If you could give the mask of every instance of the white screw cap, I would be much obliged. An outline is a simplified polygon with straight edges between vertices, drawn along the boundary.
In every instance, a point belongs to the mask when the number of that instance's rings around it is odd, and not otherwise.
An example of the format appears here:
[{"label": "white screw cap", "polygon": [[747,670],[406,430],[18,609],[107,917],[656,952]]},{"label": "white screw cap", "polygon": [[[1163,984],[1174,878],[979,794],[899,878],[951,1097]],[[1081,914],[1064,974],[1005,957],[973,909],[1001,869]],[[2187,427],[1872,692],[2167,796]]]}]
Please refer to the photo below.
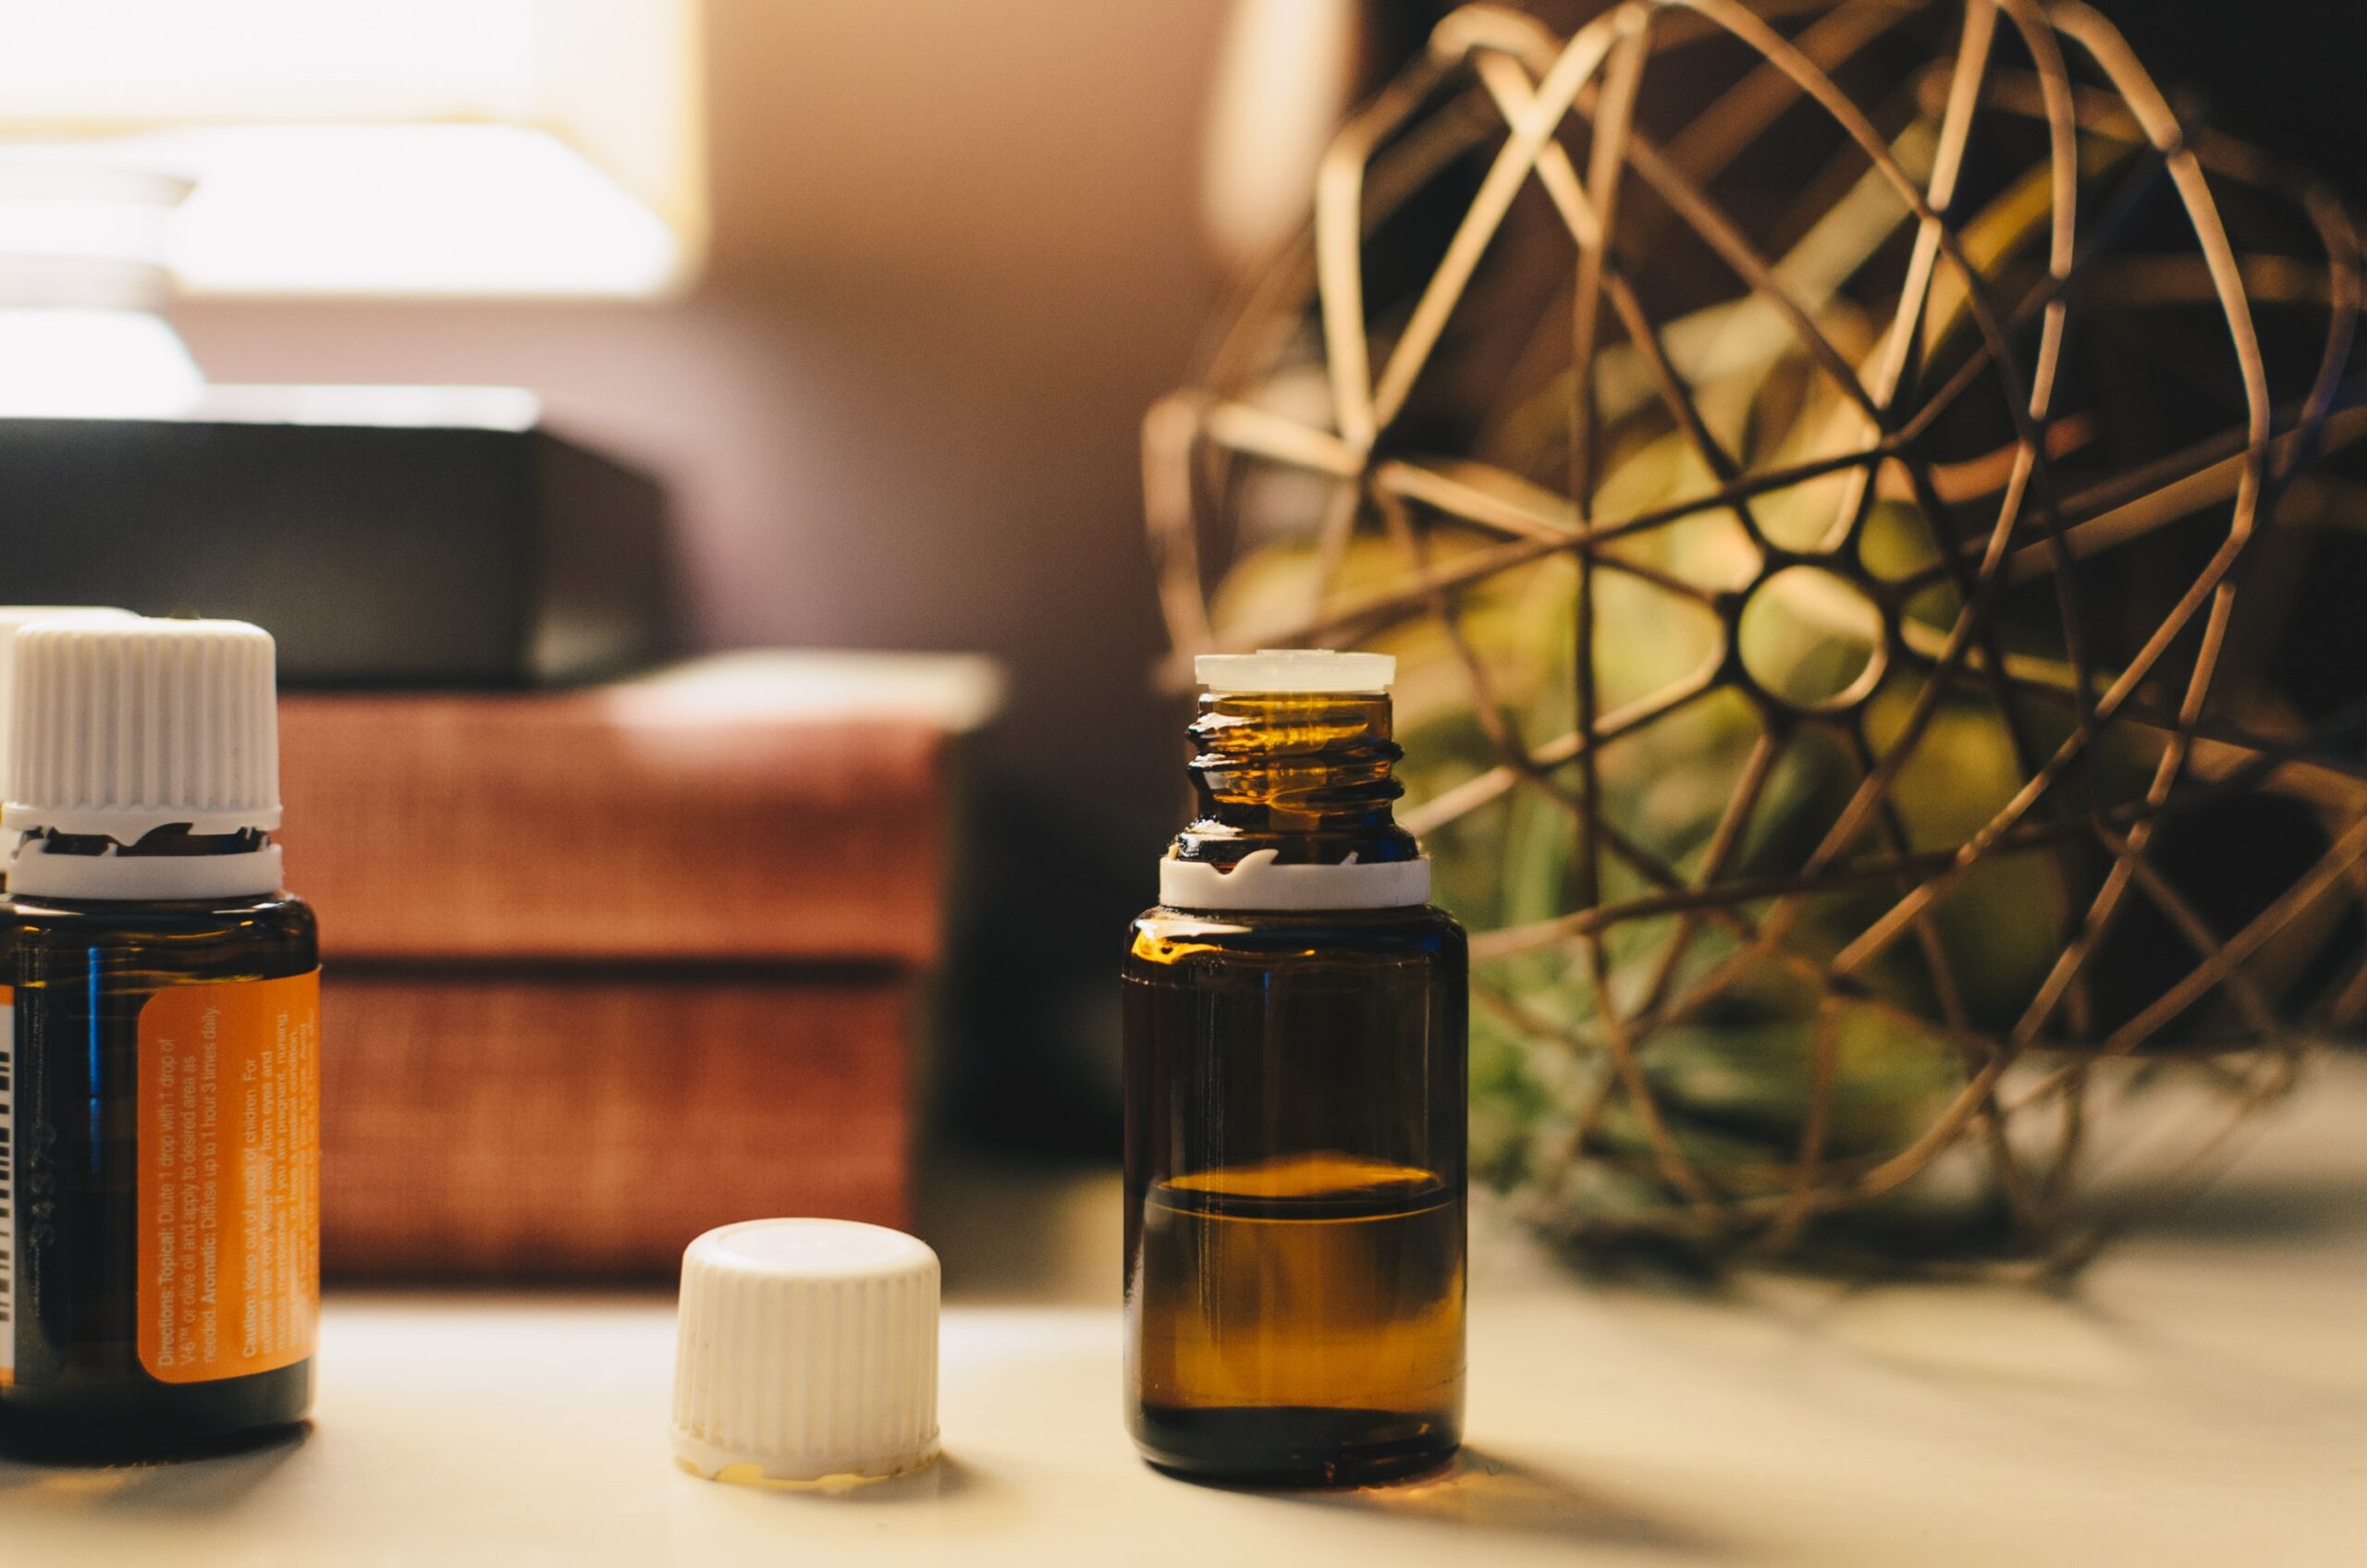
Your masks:
[{"label": "white screw cap", "polygon": [[937,1396],[939,1265],[934,1251],[914,1237],[887,1228],[843,1220],[779,1218],[747,1221],[707,1231],[686,1249],[681,1277],[671,1440],[681,1465],[707,1478],[743,1483],[799,1483],[894,1476],[929,1463],[938,1453]]},{"label": "white screw cap", "polygon": [[1315,649],[1267,649],[1249,654],[1199,655],[1195,662],[1197,680],[1214,692],[1302,693],[1367,693],[1383,692],[1394,682],[1396,660],[1393,655]]},{"label": "white screw cap", "polygon": [[7,757],[13,741],[13,675],[15,638],[20,630],[34,623],[61,620],[81,623],[130,622],[139,619],[129,611],[112,607],[68,606],[0,606],[0,796],[8,789]]},{"label": "white screw cap", "polygon": [[[7,869],[9,891],[23,895],[133,899],[261,896],[280,887],[280,850],[259,837],[279,827],[275,649],[268,632],[239,621],[145,619],[37,621],[14,633],[7,778],[0,831],[22,834]],[[215,854],[186,855],[124,853],[156,829],[178,826],[196,837],[256,834],[249,848]],[[50,834],[113,840],[101,853],[59,851]]]},{"label": "white screw cap", "polygon": [[155,827],[185,822],[198,835],[277,828],[279,822],[274,643],[267,631],[239,621],[134,619],[115,621],[83,619],[31,623],[13,637],[12,739],[3,824],[8,827],[108,837],[130,844]]}]

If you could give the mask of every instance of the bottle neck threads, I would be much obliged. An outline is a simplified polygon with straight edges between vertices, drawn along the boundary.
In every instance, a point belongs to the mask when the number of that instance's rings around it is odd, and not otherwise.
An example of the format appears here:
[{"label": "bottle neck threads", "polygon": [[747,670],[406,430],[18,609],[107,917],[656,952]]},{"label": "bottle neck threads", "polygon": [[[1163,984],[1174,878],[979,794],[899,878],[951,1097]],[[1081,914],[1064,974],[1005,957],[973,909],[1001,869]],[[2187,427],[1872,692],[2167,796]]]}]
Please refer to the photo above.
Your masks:
[{"label": "bottle neck threads", "polygon": [[1198,714],[1189,731],[1196,748],[1189,768],[1197,797],[1197,815],[1177,840],[1177,859],[1232,865],[1252,853],[1270,849],[1282,864],[1395,862],[1417,858],[1417,842],[1393,821],[1393,803],[1404,792],[1392,769],[1404,753],[1392,737],[1391,704],[1383,693],[1209,692],[1201,696]]},{"label": "bottle neck threads", "polygon": [[1391,700],[1380,692],[1254,692],[1229,690],[1205,692],[1190,732],[1196,750],[1189,766],[1198,808],[1162,864],[1162,903],[1180,908],[1300,910],[1348,909],[1420,904],[1429,897],[1429,864],[1414,838],[1394,821],[1393,805],[1404,790],[1392,769],[1403,753],[1392,737]]}]

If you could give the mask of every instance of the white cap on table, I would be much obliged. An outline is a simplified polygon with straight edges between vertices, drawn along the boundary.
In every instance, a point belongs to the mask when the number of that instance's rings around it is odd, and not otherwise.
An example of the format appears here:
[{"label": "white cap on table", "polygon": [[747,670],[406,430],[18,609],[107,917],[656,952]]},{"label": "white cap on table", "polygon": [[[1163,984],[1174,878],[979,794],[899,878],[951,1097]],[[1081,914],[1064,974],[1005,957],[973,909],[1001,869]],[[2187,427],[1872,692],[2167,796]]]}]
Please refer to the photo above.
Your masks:
[{"label": "white cap on table", "polygon": [[884,1227],[835,1219],[776,1218],[729,1225],[700,1235],[685,1251],[681,1289],[671,1440],[679,1464],[706,1478],[754,1484],[796,1484],[890,1476],[926,1464],[938,1452],[937,1399],[939,1267],[935,1253],[915,1238]]}]

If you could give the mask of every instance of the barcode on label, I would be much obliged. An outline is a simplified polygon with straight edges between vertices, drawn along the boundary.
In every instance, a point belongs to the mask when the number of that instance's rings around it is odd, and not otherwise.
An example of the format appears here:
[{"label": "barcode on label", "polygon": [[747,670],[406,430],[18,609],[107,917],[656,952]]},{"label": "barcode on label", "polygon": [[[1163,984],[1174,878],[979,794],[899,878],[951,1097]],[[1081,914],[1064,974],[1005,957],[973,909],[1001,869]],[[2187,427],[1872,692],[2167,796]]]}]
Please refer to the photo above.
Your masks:
[{"label": "barcode on label", "polygon": [[14,1026],[11,989],[0,986],[0,1389],[13,1383],[16,1345],[14,1283],[14,1096],[13,1061]]}]

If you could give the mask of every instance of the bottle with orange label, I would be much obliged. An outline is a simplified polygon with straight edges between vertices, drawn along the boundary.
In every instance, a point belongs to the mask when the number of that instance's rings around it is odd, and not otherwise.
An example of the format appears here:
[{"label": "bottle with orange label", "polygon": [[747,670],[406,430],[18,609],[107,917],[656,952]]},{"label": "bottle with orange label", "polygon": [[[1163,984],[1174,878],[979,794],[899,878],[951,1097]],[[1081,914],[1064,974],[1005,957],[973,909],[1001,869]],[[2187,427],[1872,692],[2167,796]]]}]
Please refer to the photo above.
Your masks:
[{"label": "bottle with orange label", "polygon": [[3,839],[18,841],[0,913],[0,1444],[20,1456],[114,1460],[204,1451],[290,1427],[309,1409],[318,1293],[318,957],[313,913],[281,889],[274,659],[270,636],[243,622],[129,620],[35,623],[16,633]]}]

